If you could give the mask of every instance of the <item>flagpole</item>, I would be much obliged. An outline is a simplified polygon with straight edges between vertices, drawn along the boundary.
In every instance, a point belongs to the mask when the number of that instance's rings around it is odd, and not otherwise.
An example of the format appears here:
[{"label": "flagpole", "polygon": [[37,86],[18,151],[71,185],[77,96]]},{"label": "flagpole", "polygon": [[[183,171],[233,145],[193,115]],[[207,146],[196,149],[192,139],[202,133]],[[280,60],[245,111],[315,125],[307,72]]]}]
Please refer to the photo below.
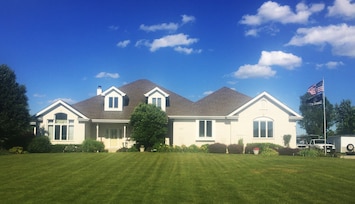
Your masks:
[{"label": "flagpole", "polygon": [[327,136],[326,129],[327,131],[326,124],[326,109],[325,105],[326,107],[325,94],[325,89],[324,76],[323,78],[323,118],[324,126],[323,124],[324,128],[323,127],[324,131],[323,129],[324,133],[324,150],[326,152],[324,152],[326,156],[327,151],[326,144]]}]

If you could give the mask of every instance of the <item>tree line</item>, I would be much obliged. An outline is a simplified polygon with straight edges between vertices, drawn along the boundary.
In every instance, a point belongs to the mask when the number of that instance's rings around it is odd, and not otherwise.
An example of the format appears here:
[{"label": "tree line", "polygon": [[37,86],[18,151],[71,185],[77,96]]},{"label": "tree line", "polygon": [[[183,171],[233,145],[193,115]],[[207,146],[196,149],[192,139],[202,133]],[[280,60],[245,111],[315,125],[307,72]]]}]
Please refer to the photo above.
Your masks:
[{"label": "tree line", "polygon": [[305,129],[308,135],[324,135],[324,124],[323,117],[324,113],[323,108],[323,103],[325,103],[326,127],[327,135],[338,135],[355,134],[355,106],[352,105],[351,100],[347,99],[342,100],[339,104],[334,105],[330,103],[326,96],[324,102],[323,100],[321,105],[310,105],[307,100],[311,97],[309,93],[300,96],[300,105],[299,109],[303,118],[299,123],[301,127]]}]

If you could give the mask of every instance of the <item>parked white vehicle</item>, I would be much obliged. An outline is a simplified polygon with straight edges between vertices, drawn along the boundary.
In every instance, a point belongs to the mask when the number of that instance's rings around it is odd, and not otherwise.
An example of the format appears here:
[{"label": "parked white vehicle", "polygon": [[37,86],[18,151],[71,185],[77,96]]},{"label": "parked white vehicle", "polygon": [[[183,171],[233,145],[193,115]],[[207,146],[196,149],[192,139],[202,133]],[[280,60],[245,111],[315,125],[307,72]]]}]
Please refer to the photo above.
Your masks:
[{"label": "parked white vehicle", "polygon": [[328,153],[331,152],[335,152],[335,145],[328,143],[326,143],[324,139],[312,139],[309,144],[309,147],[312,148],[323,150],[325,149],[323,148],[326,148]]}]

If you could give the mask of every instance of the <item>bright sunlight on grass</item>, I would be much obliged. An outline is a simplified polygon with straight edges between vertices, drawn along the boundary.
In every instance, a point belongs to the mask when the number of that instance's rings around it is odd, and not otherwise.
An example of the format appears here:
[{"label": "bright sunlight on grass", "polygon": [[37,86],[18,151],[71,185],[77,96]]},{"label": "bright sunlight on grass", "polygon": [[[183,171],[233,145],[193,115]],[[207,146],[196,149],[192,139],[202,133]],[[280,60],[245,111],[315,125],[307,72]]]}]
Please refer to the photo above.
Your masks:
[{"label": "bright sunlight on grass", "polygon": [[0,197],[2,203],[350,203],[354,202],[355,175],[353,171],[355,167],[355,160],[347,160],[336,158],[312,158],[285,156],[268,157],[249,155],[239,155],[187,153],[73,153],[41,154],[7,155],[0,156]]}]

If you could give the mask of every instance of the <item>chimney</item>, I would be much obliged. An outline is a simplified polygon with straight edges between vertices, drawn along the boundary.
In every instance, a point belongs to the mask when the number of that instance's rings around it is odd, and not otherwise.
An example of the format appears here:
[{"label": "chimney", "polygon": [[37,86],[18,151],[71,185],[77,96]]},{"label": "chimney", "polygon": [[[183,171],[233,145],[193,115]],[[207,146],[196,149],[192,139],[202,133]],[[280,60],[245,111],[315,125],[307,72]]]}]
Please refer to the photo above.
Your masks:
[{"label": "chimney", "polygon": [[98,86],[97,91],[97,95],[101,95],[102,93],[102,87],[100,86]]}]

